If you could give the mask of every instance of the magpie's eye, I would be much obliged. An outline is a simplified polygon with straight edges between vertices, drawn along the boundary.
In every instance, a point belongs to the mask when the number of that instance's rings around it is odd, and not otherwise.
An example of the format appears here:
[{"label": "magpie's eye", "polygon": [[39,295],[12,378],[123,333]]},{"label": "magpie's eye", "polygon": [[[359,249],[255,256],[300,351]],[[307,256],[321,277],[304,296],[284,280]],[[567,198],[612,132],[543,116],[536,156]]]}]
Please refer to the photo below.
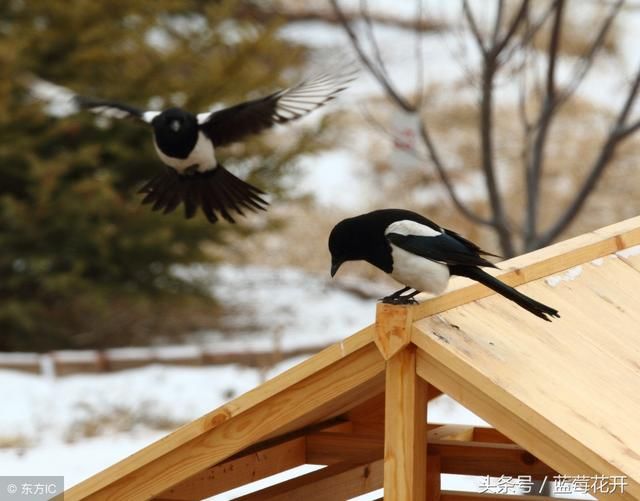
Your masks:
[{"label": "magpie's eye", "polygon": [[179,131],[181,128],[181,121],[174,119],[169,123],[169,127],[175,132]]}]

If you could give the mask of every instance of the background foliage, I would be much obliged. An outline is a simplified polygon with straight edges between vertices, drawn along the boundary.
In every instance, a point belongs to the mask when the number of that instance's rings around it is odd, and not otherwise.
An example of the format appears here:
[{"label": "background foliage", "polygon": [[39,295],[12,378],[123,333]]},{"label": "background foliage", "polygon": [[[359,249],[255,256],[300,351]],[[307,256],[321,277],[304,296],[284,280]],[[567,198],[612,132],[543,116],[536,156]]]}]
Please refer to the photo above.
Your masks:
[{"label": "background foliage", "polygon": [[[183,106],[199,112],[218,102],[230,103],[270,91],[300,77],[306,49],[276,37],[277,21],[263,22],[246,14],[244,1],[201,2],[193,0],[115,1],[71,0],[63,2],[12,0],[0,3],[0,143],[0,350],[42,350],[57,348],[103,347],[147,342],[150,336],[170,336],[215,322],[215,305],[202,288],[171,275],[171,265],[209,261],[204,244],[221,241],[226,232],[247,231],[224,224],[210,226],[202,216],[186,222],[180,210],[170,216],[161,216],[140,205],[136,189],[161,166],[153,149],[149,130],[129,122],[107,123],[85,114],[56,117],[46,105],[33,99],[23,83],[27,74],[68,87],[81,94],[119,100],[143,107]],[[322,147],[322,125],[274,150],[262,138],[232,147],[218,156],[226,164],[236,165],[248,179],[269,192],[283,194],[285,174],[292,174],[296,155]]]}]

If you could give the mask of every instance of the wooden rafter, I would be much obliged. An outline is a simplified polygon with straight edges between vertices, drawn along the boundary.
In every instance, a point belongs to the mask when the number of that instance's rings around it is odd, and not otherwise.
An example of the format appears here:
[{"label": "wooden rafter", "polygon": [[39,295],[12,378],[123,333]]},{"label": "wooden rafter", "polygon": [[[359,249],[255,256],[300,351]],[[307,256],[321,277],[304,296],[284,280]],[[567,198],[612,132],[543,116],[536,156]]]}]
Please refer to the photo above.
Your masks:
[{"label": "wooden rafter", "polygon": [[363,401],[379,392],[383,383],[384,361],[373,344],[370,329],[365,329],[354,336],[324,351],[323,356],[311,359],[296,370],[287,372],[253,391],[173,433],[167,437],[69,490],[65,494],[65,500],[88,499],[149,499],[207,468],[218,463],[258,441],[304,426],[345,408],[349,403]]}]

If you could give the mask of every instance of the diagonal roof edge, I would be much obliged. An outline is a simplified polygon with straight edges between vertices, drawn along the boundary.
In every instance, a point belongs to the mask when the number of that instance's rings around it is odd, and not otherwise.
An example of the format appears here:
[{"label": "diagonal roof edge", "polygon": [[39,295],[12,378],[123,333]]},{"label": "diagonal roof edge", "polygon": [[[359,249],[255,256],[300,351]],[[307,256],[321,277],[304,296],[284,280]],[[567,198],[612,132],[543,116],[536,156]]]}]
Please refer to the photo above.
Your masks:
[{"label": "diagonal roof edge", "polygon": [[[640,215],[618,223],[598,229],[570,239],[499,263],[500,270],[485,270],[512,286],[517,286],[567,269],[632,246],[640,244]],[[413,322],[496,293],[482,285],[461,277],[456,277],[451,280],[448,292],[410,307]]]},{"label": "diagonal roof edge", "polygon": [[[102,498],[103,490],[110,489],[125,478],[134,478],[132,483],[136,483],[136,475],[140,470],[173,454],[180,455],[180,449],[187,443],[193,444],[207,439],[213,432],[226,427],[240,417],[252,413],[253,409],[271,400],[302,383],[315,378],[320,374],[326,377],[340,367],[343,372],[349,368],[343,363],[367,353],[364,364],[371,369],[363,372],[364,365],[352,383],[356,385],[364,383],[384,369],[384,363],[373,343],[374,325],[370,325],[341,342],[334,344],[293,368],[279,375],[256,388],[193,421],[117,463],[76,485],[64,493],[64,499],[70,500],[91,498],[96,495]],[[238,443],[228,445],[225,455],[229,456],[251,444],[242,444]],[[128,499],[143,499],[149,497],[146,491],[137,496],[132,491],[126,495]],[[314,405],[318,406],[323,404],[323,395],[316,395]],[[287,421],[283,420],[277,427],[286,426]],[[347,382],[349,374],[343,374],[342,379]],[[184,472],[185,479],[196,471],[190,473]],[[155,483],[159,485],[161,481],[156,477]],[[340,386],[338,382],[334,381],[333,386]],[[276,431],[272,430],[265,430],[265,436],[271,431]],[[143,486],[147,491],[150,486]],[[375,367],[370,365],[375,362]]]}]

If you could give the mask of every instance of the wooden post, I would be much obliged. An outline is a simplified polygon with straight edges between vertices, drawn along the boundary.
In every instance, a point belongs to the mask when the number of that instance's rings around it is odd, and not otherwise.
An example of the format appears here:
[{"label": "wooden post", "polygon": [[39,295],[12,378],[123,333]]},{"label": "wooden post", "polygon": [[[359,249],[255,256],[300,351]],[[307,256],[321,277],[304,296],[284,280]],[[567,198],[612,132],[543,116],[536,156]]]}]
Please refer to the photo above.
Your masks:
[{"label": "wooden post", "polygon": [[384,501],[426,501],[427,448],[426,425],[426,410],[428,385],[416,374],[416,350],[414,345],[409,345],[391,357],[387,362],[386,372],[384,478]]}]

